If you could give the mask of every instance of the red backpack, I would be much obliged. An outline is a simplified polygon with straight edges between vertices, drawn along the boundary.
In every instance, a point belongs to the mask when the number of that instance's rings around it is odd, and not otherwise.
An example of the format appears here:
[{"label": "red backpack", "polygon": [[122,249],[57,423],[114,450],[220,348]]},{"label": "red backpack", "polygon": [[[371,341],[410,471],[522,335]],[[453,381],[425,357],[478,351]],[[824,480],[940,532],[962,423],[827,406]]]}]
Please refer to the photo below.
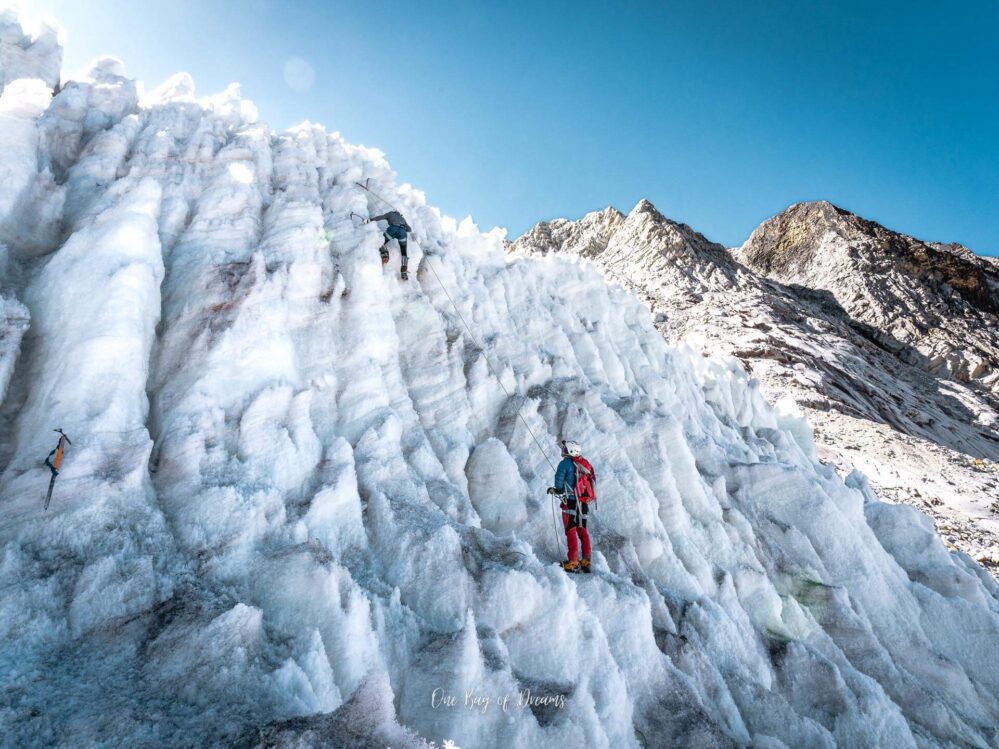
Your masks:
[{"label": "red backpack", "polygon": [[584,503],[597,500],[595,490],[596,478],[595,471],[592,466],[584,457],[571,457],[575,467],[576,481],[575,492],[577,500]]}]

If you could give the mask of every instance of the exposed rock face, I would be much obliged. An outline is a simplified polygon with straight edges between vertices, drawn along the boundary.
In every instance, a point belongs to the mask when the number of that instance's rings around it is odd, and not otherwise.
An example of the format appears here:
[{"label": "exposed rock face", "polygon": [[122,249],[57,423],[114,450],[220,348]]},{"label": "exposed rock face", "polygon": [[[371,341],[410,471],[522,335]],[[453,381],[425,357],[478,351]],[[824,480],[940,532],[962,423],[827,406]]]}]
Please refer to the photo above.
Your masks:
[{"label": "exposed rock face", "polygon": [[820,455],[843,468],[860,467],[883,497],[915,504],[935,515],[940,532],[957,547],[990,560],[999,557],[999,491],[996,374],[999,370],[997,264],[959,245],[929,244],[888,230],[827,203],[798,204],[760,226],[742,248],[731,253],[689,227],[666,218],[644,200],[626,218],[612,207],[576,221],[558,220],[537,225],[511,245],[511,252],[535,255],[562,253],[590,259],[612,278],[637,291],[654,310],[658,327],[670,341],[686,341],[707,353],[738,356],[772,401],[797,404],[815,428]]},{"label": "exposed rock face", "polygon": [[958,244],[930,244],[889,230],[824,202],[797,204],[759,226],[737,254],[746,265],[776,280],[829,291],[852,317],[872,325],[884,334],[884,345],[908,351],[909,358],[941,376],[963,381],[978,380],[997,393],[999,353],[999,269]]}]

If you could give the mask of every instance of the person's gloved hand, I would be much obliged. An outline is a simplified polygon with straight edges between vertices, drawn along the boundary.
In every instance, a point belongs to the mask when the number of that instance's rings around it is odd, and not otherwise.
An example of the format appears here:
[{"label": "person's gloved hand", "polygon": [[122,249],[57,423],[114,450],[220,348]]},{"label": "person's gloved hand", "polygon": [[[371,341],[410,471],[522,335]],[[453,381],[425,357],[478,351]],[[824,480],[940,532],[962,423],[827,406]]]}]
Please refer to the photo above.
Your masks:
[{"label": "person's gloved hand", "polygon": [[559,494],[558,490],[554,487],[549,487],[547,490],[547,494],[552,495],[557,495]]}]

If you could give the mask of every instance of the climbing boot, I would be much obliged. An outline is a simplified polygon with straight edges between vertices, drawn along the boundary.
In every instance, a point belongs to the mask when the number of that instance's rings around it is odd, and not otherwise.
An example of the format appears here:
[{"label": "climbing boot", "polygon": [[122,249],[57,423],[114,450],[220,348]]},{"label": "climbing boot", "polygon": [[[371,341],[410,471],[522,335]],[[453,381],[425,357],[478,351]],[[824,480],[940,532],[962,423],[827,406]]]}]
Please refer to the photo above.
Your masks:
[{"label": "climbing boot", "polygon": [[401,272],[401,279],[404,280],[408,280],[408,272],[406,269],[402,269]]},{"label": "climbing boot", "polygon": [[389,253],[387,249],[383,247],[379,250],[381,258],[382,264],[384,265],[388,264],[389,260]]},{"label": "climbing boot", "polygon": [[571,573],[578,573],[580,570],[580,563],[575,560],[570,560],[568,561],[564,561],[561,565],[564,571]]},{"label": "climbing boot", "polygon": [[592,573],[591,562],[589,558],[583,558],[580,562],[580,568],[582,572],[588,574]]}]

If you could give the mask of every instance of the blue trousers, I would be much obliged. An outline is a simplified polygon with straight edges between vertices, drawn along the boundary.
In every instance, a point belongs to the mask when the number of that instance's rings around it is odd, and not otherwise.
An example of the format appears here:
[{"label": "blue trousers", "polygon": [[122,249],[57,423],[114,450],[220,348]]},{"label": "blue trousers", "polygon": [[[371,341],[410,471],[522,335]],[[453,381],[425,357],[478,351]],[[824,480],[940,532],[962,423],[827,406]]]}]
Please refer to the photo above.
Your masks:
[{"label": "blue trousers", "polygon": [[407,247],[407,233],[405,229],[399,226],[389,225],[385,232],[386,242],[387,242],[394,238],[398,241],[402,255],[406,255]]}]

